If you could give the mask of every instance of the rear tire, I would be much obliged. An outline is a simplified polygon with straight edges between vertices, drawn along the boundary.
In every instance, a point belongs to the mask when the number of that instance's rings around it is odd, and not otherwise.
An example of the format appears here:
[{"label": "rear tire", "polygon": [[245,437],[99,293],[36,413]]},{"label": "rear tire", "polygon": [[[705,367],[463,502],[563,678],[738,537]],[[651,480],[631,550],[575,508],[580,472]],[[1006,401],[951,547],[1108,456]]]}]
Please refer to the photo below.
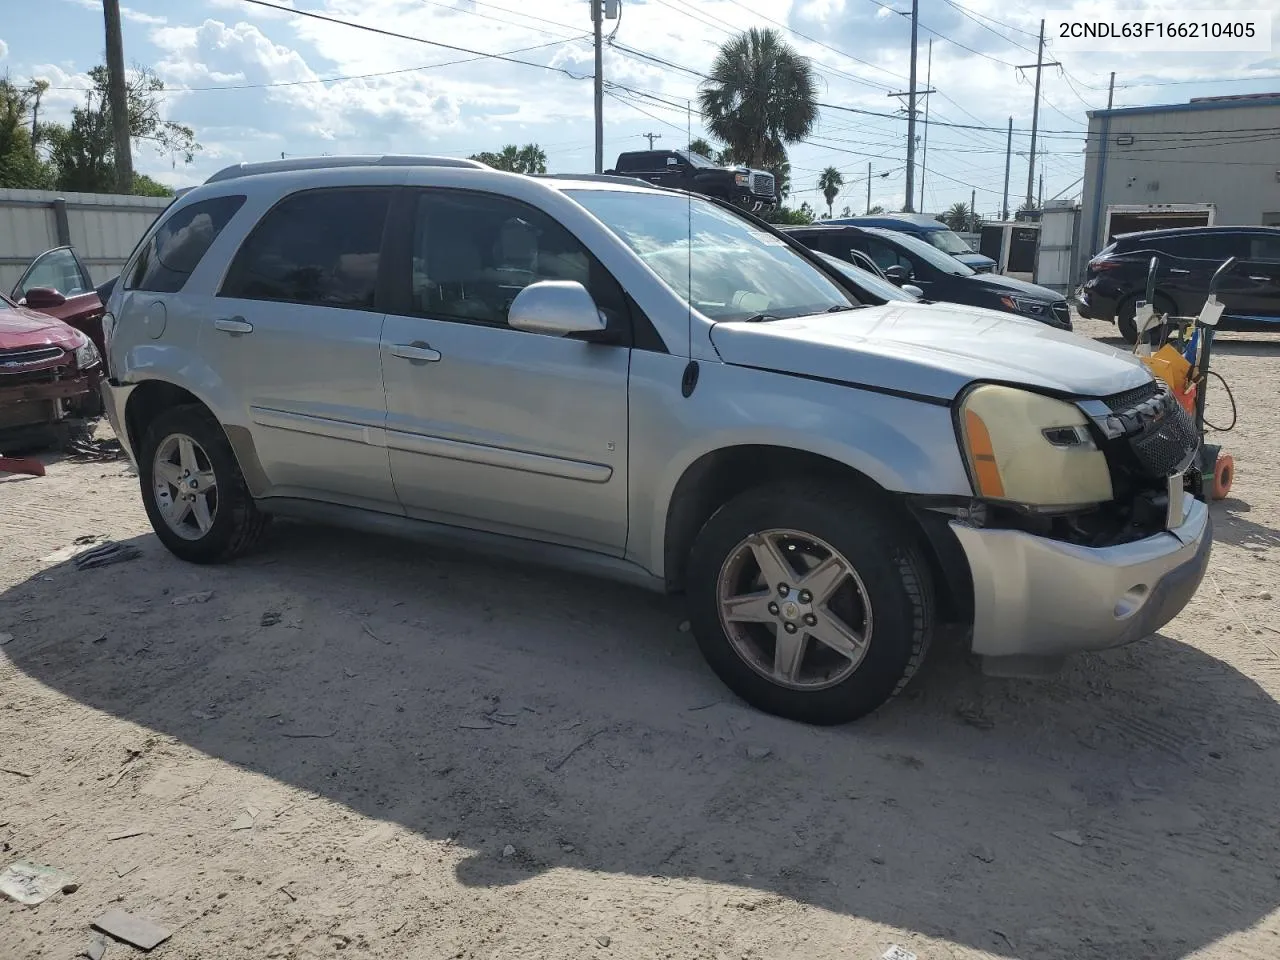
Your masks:
[{"label": "rear tire", "polygon": [[[697,536],[689,558],[686,589],[693,633],[710,666],[728,687],[757,709],[794,720],[821,725],[840,724],[865,716],[902,690],[923,662],[933,630],[933,590],[929,572],[910,530],[884,509],[885,503],[834,484],[794,481],[768,485],[744,493],[717,510]],[[771,580],[766,566],[777,572]]]},{"label": "rear tire", "polygon": [[[250,494],[229,441],[215,417],[203,406],[191,404],[171,408],[158,415],[145,430],[138,457],[138,472],[143,503],[156,535],[175,556],[192,563],[208,564],[228,561],[251,550],[269,524],[270,516],[259,511]],[[189,453],[193,462],[189,471],[203,489],[189,495],[201,497],[202,511],[187,510],[182,521],[174,521],[185,505],[179,502],[188,481],[183,471]],[[173,470],[173,480],[164,479]]]}]

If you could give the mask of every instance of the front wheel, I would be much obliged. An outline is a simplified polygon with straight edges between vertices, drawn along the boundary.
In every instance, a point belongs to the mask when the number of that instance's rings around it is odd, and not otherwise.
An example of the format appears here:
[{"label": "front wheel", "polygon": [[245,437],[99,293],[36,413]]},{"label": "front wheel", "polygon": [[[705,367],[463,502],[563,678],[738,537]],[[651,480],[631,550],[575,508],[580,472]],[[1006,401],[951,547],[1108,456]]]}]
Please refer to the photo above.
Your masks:
[{"label": "front wheel", "polygon": [[694,636],[711,667],[734,692],[759,709],[794,720],[827,725],[850,721],[870,713],[902,689],[923,662],[932,631],[932,586],[928,570],[909,531],[887,516],[879,499],[869,501],[843,487],[811,483],[780,483],[744,493],[717,511],[699,533],[690,556],[686,586]]}]

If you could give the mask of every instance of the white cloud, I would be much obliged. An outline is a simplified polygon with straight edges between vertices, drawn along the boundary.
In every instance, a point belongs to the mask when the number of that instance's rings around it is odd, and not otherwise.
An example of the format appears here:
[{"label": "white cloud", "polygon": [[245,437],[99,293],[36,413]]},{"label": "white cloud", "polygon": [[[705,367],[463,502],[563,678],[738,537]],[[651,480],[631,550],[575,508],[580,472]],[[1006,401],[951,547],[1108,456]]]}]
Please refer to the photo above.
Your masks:
[{"label": "white cloud", "polygon": [[[121,6],[120,11],[122,20],[129,21],[145,25],[157,25],[167,23],[167,17],[149,14],[132,8]],[[67,0],[65,1],[83,8],[101,14],[103,9],[100,0]]]},{"label": "white cloud", "polygon": [[6,44],[3,39],[0,39],[0,59],[6,58],[8,53],[8,48]]}]

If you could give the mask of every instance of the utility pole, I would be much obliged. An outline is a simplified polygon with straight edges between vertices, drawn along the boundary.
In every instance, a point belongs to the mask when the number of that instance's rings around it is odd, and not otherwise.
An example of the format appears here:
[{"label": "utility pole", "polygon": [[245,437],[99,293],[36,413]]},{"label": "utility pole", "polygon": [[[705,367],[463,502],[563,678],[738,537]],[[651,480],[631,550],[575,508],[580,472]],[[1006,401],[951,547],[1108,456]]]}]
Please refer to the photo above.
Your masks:
[{"label": "utility pole", "polygon": [[594,47],[594,149],[595,173],[600,175],[603,171],[603,72],[602,39],[603,0],[589,0],[593,27]]},{"label": "utility pole", "polygon": [[1047,66],[1062,66],[1059,62],[1044,63],[1043,58],[1045,39],[1044,34],[1045,22],[1042,18],[1040,26],[1039,41],[1037,51],[1037,62],[1032,65],[1017,66],[1019,70],[1035,69],[1036,73],[1034,88],[1033,115],[1026,195],[1026,204],[1031,205],[1033,198],[1033,189],[1035,185],[1035,155],[1038,124],[1038,113],[1040,94],[1042,69]]},{"label": "utility pole", "polygon": [[871,179],[872,175],[871,168],[872,166],[871,161],[868,161],[867,188],[866,215],[870,215],[871,211]]},{"label": "utility pole", "polygon": [[1107,109],[1110,110],[1112,109],[1115,80],[1115,73],[1113,70],[1110,74],[1110,78],[1108,90],[1108,94]]},{"label": "utility pole", "polygon": [[1002,220],[1007,222],[1009,219],[1009,186],[1012,151],[1013,118],[1009,117],[1008,128],[1003,198],[1002,207]]},{"label": "utility pole", "polygon": [[103,0],[106,38],[106,54],[108,77],[108,99],[111,112],[114,138],[114,157],[117,179],[117,191],[122,194],[132,193],[133,173],[126,78],[125,74],[120,11],[118,0]]},{"label": "utility pole", "polygon": [[1039,175],[1039,185],[1037,209],[1043,211],[1043,195],[1044,185],[1043,181],[1044,179],[1042,171]]},{"label": "utility pole", "polygon": [[931,83],[931,61],[932,37],[928,42],[924,120],[923,145],[920,176],[919,209],[922,213],[925,204],[924,195],[925,178],[927,171],[927,147],[929,128],[929,110],[930,102],[928,94]]},{"label": "utility pole", "polygon": [[655,133],[645,133],[640,136],[647,138],[649,145],[649,150],[653,151],[653,141],[656,139],[660,139],[662,135]]},{"label": "utility pole", "polygon": [[969,223],[969,233],[976,233],[976,190],[971,190],[971,197]]}]

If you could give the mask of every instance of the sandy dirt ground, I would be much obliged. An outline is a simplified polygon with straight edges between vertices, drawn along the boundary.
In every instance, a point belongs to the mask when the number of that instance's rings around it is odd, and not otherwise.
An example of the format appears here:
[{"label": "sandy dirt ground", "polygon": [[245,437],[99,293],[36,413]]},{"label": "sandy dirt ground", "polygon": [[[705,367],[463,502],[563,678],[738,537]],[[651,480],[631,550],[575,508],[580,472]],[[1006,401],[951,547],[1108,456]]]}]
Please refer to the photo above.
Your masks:
[{"label": "sandy dirt ground", "polygon": [[[1192,605],[1160,634],[1123,649],[1077,658],[1061,676],[1039,682],[984,679],[956,644],[941,644],[907,693],[862,724],[815,730],[767,717],[732,699],[702,663],[674,602],[617,586],[301,525],[278,525],[263,551],[234,565],[204,570],[174,561],[152,537],[126,464],[51,461],[47,478],[0,481],[0,633],[13,635],[0,652],[0,865],[24,859],[66,870],[80,885],[33,908],[0,902],[0,959],[73,958],[90,943],[90,923],[113,907],[151,918],[174,932],[152,955],[167,960],[261,958],[650,958],[875,960],[896,945],[924,960],[991,957],[1260,960],[1280,956],[1280,577],[1280,338],[1225,335],[1219,364],[1241,404],[1239,428],[1224,439],[1240,465],[1233,498],[1215,506],[1216,548],[1211,573]],[[56,555],[86,536],[137,545],[135,561],[83,572]],[[109,960],[138,954],[112,942]]]}]

